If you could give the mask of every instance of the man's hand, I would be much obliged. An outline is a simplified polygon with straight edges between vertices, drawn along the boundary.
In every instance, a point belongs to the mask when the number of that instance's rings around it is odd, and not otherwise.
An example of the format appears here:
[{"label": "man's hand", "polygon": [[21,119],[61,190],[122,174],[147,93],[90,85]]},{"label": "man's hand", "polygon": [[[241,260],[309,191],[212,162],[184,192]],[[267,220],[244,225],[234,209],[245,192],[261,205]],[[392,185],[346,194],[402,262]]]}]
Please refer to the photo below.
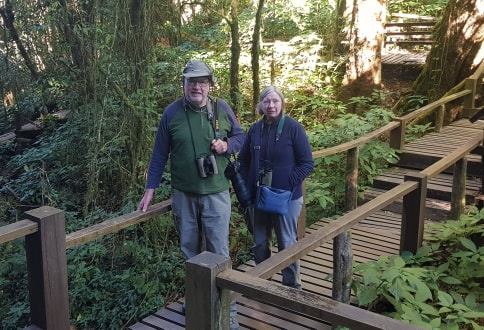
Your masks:
[{"label": "man's hand", "polygon": [[222,154],[226,153],[228,148],[228,143],[222,140],[218,139],[214,139],[211,143],[211,147],[212,151],[219,155]]},{"label": "man's hand", "polygon": [[142,212],[146,212],[146,211],[150,205],[153,198],[154,193],[154,189],[146,189],[146,190],[140,202],[137,210],[141,210]]}]

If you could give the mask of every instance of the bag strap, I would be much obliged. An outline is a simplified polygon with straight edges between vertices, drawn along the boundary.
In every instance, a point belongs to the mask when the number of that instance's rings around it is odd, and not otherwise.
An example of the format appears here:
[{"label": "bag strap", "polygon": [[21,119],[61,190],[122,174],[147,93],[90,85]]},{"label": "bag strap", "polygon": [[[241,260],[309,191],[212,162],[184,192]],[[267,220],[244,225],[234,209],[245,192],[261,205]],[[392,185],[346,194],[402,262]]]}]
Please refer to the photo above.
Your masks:
[{"label": "bag strap", "polygon": [[[254,157],[256,173],[257,181],[256,179],[257,185],[259,182],[259,174],[260,166],[259,168],[260,162],[260,155],[262,139],[263,123],[263,118],[261,121],[261,127],[260,134],[255,134],[254,141]],[[286,116],[283,113],[278,123],[277,129],[276,132],[276,140],[274,141],[278,142],[282,133]]]}]

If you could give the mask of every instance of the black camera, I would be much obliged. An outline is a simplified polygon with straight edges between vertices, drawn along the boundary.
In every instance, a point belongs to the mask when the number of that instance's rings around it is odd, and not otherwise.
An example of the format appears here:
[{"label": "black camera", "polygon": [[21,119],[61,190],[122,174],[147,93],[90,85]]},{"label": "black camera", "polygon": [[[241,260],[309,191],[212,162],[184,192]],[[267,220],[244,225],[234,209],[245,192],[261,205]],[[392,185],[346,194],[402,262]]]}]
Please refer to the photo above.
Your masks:
[{"label": "black camera", "polygon": [[239,164],[236,160],[231,162],[229,158],[229,163],[224,172],[225,177],[231,181],[234,190],[239,203],[242,208],[246,208],[252,204],[251,197],[251,192],[247,187],[245,181],[239,171]]},{"label": "black camera", "polygon": [[199,156],[196,160],[197,167],[200,177],[205,178],[209,176],[218,174],[218,169],[215,157],[212,153],[208,155],[203,155]]}]

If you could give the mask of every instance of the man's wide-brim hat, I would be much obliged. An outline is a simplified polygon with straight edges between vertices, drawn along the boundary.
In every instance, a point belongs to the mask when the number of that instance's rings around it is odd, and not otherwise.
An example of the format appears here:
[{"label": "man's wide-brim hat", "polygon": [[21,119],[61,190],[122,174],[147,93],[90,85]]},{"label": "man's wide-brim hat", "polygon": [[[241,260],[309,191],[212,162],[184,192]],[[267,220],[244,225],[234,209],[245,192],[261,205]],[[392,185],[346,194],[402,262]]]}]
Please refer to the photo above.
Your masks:
[{"label": "man's wide-brim hat", "polygon": [[204,77],[206,76],[213,80],[213,73],[209,66],[203,62],[197,60],[193,60],[188,62],[183,70],[183,73],[182,73],[185,78],[200,77]]}]

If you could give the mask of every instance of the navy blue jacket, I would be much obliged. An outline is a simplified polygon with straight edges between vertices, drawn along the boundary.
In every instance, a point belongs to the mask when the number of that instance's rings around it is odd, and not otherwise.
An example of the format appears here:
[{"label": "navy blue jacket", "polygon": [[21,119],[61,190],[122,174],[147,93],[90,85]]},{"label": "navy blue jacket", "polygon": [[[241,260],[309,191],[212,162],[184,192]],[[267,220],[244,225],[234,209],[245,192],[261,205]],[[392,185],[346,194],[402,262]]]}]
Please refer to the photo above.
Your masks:
[{"label": "navy blue jacket", "polygon": [[[258,121],[250,127],[244,144],[239,154],[240,168],[241,172],[254,197],[255,195],[257,177],[256,173],[257,169],[254,159],[256,150],[256,141],[260,141],[260,160],[259,169],[270,167],[272,170],[272,187],[282,189],[293,191],[292,199],[297,199],[302,196],[302,181],[314,170],[314,163],[311,148],[303,126],[293,119],[286,115],[283,129],[278,141],[276,141],[277,122],[270,125],[263,120]],[[255,136],[259,134],[259,139]]]}]

